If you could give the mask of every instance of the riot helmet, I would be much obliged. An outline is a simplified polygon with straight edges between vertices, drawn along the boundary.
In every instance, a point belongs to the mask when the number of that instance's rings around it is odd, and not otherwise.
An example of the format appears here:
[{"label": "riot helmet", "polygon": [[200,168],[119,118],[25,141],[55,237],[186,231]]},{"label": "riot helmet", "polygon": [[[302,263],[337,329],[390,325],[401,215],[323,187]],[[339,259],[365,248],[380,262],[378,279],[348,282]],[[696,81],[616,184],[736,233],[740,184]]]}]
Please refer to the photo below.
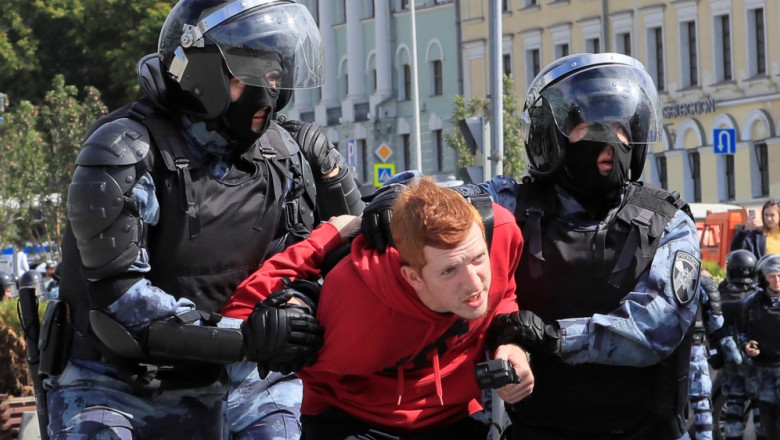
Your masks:
[{"label": "riot helmet", "polygon": [[[17,286],[15,282],[13,276],[5,272],[0,272],[0,278],[2,281],[4,292],[8,289],[10,289],[10,297],[14,297],[18,296]],[[2,295],[0,295],[0,301],[4,297],[5,293]]]},{"label": "riot helmet", "polygon": [[[306,7],[288,0],[181,0],[173,8],[163,24],[158,43],[159,67],[143,59],[138,70],[142,80],[150,83],[148,70],[159,69],[163,77],[166,97],[166,105],[187,115],[194,122],[211,120],[211,125],[235,138],[248,137],[257,139],[268,126],[280,91],[322,86],[324,79],[324,51],[317,26]],[[254,113],[265,107],[271,107],[264,126],[259,132],[248,133]],[[235,78],[246,87],[238,101],[231,102],[230,78]]]},{"label": "riot helmet", "polygon": [[32,288],[37,289],[36,294],[39,295],[45,292],[45,287],[43,283],[43,276],[39,271],[35,270],[28,270],[22,274],[19,278],[18,287],[20,291],[27,288]]},{"label": "riot helmet", "polygon": [[776,254],[767,254],[760,258],[756,266],[756,271],[758,275],[759,285],[763,288],[767,288],[767,283],[765,277],[772,274],[780,273],[780,255]]},{"label": "riot helmet", "polygon": [[757,259],[753,253],[744,249],[730,251],[725,260],[726,268],[726,279],[728,283],[737,286],[751,286],[755,285],[756,279],[756,271]]},{"label": "riot helmet", "polygon": [[[622,54],[610,53],[591,54],[583,53],[560,58],[543,69],[534,79],[528,89],[521,120],[521,132],[529,162],[529,174],[538,178],[551,178],[576,193],[587,195],[612,191],[638,179],[643,169],[648,145],[660,139],[662,128],[662,115],[656,88],[652,79],[638,60]],[[613,145],[612,167],[607,177],[600,173],[596,158],[606,145]]]}]

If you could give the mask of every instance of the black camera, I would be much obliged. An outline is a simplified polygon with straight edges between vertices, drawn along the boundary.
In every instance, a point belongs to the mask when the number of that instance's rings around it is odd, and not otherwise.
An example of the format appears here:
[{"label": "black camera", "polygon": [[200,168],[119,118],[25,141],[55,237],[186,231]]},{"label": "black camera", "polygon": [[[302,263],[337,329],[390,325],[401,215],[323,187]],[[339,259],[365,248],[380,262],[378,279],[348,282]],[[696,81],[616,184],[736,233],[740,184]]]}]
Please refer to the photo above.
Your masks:
[{"label": "black camera", "polygon": [[520,380],[514,368],[509,361],[502,359],[495,359],[476,364],[475,370],[475,377],[478,384],[481,389],[496,389],[511,383],[519,383]]}]

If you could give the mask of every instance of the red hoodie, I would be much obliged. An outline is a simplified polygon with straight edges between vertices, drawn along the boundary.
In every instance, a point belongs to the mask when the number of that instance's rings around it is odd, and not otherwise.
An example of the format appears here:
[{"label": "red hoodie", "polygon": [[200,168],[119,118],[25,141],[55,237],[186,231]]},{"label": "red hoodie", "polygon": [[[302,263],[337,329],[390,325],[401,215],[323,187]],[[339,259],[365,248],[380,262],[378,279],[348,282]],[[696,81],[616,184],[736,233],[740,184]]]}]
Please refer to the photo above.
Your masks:
[{"label": "red hoodie", "polygon": [[[438,313],[425,306],[400,273],[400,259],[394,247],[382,255],[369,247],[362,236],[355,238],[349,255],[336,265],[325,278],[316,317],[325,329],[324,345],[315,364],[298,372],[304,384],[302,414],[318,414],[333,406],[365,422],[399,433],[417,432],[452,423],[482,409],[480,391],[474,378],[474,365],[484,359],[484,333],[495,314],[517,311],[513,273],[518,265],[523,243],[522,235],[512,214],[494,203],[494,229],[490,255],[492,275],[486,316],[469,322],[451,313]],[[257,301],[282,285],[281,276],[316,276],[316,267],[330,248],[335,248],[339,240],[334,227],[319,227],[309,238],[270,258],[261,269],[241,284],[223,309],[225,315],[246,319]]]}]

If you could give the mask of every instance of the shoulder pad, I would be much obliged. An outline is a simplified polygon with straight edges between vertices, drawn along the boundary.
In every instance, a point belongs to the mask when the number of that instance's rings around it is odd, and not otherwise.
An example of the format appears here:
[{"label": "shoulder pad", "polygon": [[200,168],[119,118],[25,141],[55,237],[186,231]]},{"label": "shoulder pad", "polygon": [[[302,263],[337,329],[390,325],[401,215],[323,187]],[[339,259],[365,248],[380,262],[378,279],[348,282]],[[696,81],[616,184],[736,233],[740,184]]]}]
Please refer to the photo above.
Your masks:
[{"label": "shoulder pad", "polygon": [[[261,146],[272,149],[278,154],[280,158],[297,158],[298,161],[301,159],[296,157],[302,155],[299,145],[288,131],[273,120],[270,125],[261,138]],[[283,148],[280,144],[284,144]]]},{"label": "shoulder pad", "polygon": [[101,126],[86,139],[76,160],[77,165],[91,166],[108,165],[112,166],[133,165],[141,161],[148,155],[151,142],[149,132],[143,124],[128,118],[122,118],[107,123]]}]

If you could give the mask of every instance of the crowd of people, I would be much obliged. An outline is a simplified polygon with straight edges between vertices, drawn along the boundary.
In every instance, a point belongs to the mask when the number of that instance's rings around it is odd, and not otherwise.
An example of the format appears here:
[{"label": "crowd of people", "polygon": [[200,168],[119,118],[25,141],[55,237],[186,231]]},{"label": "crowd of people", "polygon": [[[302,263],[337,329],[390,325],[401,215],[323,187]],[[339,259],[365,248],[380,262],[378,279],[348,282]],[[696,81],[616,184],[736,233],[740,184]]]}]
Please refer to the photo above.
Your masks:
[{"label": "crowd of people", "polygon": [[[41,329],[39,411],[45,439],[245,439],[368,440],[487,439],[496,405],[504,405],[509,421],[498,427],[506,440],[689,440],[684,418],[697,315],[701,308],[708,335],[718,340],[735,379],[750,358],[762,380],[777,380],[771,319],[780,286],[780,257],[757,263],[762,299],[726,315],[726,294],[702,274],[697,232],[688,205],[677,194],[640,182],[647,151],[663,132],[661,107],[655,85],[639,60],[620,54],[574,54],[546,66],[531,83],[524,103],[521,132],[528,156],[530,178],[520,183],[502,175],[483,183],[445,189],[420,173],[403,173],[363,199],[344,159],[317,125],[278,117],[295,90],[322,86],[325,56],[314,19],[305,7],[290,1],[180,0],[161,28],[158,51],[139,60],[138,75],[144,96],[99,119],[90,130],[78,156],[67,200],[68,224],[63,239],[58,294],[49,304]],[[778,439],[776,401],[759,407],[768,438]],[[724,285],[743,296],[748,275],[741,274]],[[485,389],[493,388],[500,399],[485,409]],[[706,431],[706,406],[700,398],[701,424]],[[765,249],[780,245],[767,234]]]}]

